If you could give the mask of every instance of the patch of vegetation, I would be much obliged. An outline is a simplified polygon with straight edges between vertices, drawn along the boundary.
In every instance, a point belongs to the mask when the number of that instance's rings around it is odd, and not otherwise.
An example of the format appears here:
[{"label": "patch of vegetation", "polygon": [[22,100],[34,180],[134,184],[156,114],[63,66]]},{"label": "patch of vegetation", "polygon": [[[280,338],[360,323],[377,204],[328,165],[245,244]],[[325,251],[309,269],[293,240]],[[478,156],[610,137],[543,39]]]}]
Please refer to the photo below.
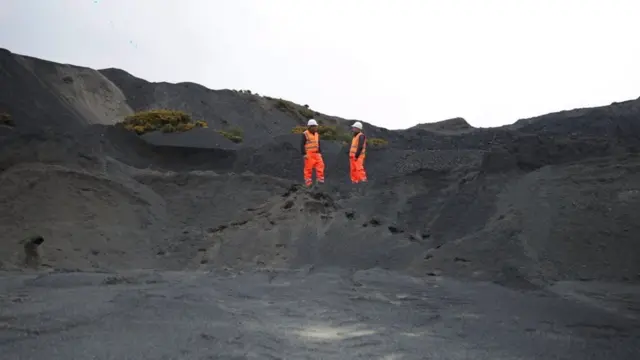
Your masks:
[{"label": "patch of vegetation", "polygon": [[126,130],[134,131],[139,135],[150,132],[159,130],[165,133],[180,132],[188,131],[196,127],[208,127],[206,122],[201,120],[194,122],[190,116],[184,112],[175,110],[158,109],[154,110],[142,111],[126,117],[122,124]]},{"label": "patch of vegetation", "polygon": [[231,91],[242,94],[254,95],[259,97],[260,95],[258,93],[254,93],[250,90],[246,89],[247,90],[239,89],[231,89]]},{"label": "patch of vegetation", "polygon": [[367,139],[367,146],[375,148],[385,147],[389,144],[387,140],[380,138],[371,138]]},{"label": "patch of vegetation", "polygon": [[0,113],[0,125],[3,125],[13,127],[15,126],[15,123],[12,118],[10,114],[6,113]]},{"label": "patch of vegetation", "polygon": [[298,113],[307,120],[315,117],[316,116],[316,112],[312,110],[307,107],[299,107],[298,109]]},{"label": "patch of vegetation", "polygon": [[224,130],[218,130],[217,132],[226,138],[235,143],[239,143],[243,141],[243,130],[240,128],[230,128],[232,129]]},{"label": "patch of vegetation", "polygon": [[282,99],[268,98],[274,102],[276,108],[281,111],[292,115],[295,117],[301,117],[307,120],[316,117],[320,114],[315,111],[310,109],[308,105],[303,106],[299,105],[287,100]]}]

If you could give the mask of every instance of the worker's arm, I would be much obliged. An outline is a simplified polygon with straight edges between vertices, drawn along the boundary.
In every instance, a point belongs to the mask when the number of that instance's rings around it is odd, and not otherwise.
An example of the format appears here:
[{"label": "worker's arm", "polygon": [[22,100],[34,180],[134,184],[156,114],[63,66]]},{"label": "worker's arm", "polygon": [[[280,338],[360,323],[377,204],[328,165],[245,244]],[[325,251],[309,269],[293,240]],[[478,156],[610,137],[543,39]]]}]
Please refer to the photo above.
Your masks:
[{"label": "worker's arm", "polygon": [[364,134],[363,134],[359,137],[358,142],[357,149],[355,155],[356,160],[361,154],[363,150],[364,145],[366,141],[366,138]]},{"label": "worker's arm", "polygon": [[306,155],[305,147],[306,141],[306,137],[303,133],[301,136],[301,153],[303,156]]}]

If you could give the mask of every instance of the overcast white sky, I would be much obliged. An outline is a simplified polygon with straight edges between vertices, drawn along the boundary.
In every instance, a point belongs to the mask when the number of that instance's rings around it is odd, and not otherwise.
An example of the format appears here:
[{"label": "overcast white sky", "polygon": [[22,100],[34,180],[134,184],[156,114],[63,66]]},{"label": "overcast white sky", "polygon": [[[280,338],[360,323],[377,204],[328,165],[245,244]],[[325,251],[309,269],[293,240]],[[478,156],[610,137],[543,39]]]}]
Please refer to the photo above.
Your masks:
[{"label": "overcast white sky", "polygon": [[487,127],[511,123],[518,119],[570,108],[604,105],[640,96],[640,0],[267,0],[0,0],[0,46],[17,53],[96,68],[117,67],[150,81],[195,82],[211,88],[250,89],[261,94],[289,99],[328,114],[366,121],[393,129],[460,116],[475,126]]}]

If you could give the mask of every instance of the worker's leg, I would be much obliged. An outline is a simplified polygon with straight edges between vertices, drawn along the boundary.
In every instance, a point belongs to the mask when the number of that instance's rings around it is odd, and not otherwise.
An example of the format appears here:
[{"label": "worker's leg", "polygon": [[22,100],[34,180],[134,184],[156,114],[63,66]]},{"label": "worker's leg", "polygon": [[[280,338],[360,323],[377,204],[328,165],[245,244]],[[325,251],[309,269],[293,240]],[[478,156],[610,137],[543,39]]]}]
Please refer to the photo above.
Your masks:
[{"label": "worker's leg", "polygon": [[309,155],[305,157],[304,162],[304,177],[305,185],[307,186],[311,186],[312,184],[312,176],[313,164],[313,160],[311,155]]},{"label": "worker's leg", "polygon": [[365,156],[360,156],[356,161],[356,170],[358,182],[365,182],[367,181],[367,177],[366,172],[364,166]]},{"label": "worker's leg", "polygon": [[349,162],[350,160],[350,178],[352,183],[356,183],[358,182],[356,168],[356,161],[355,159],[350,157]]},{"label": "worker's leg", "polygon": [[325,180],[324,175],[325,165],[322,157],[319,153],[316,156],[315,166],[316,174],[317,181],[320,183],[324,183]]}]

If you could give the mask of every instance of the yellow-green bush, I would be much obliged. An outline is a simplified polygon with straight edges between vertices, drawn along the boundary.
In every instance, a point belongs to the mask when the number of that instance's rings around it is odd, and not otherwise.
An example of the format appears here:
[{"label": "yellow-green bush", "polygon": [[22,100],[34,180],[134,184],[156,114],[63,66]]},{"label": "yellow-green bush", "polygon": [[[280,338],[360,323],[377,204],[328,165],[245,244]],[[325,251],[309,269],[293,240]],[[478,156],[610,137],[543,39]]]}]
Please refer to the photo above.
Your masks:
[{"label": "yellow-green bush", "polygon": [[388,145],[388,141],[384,139],[380,138],[370,138],[368,139],[367,140],[367,145],[375,148],[384,147]]},{"label": "yellow-green bush", "polygon": [[194,128],[195,127],[195,123],[180,123],[176,126],[176,130],[179,132],[182,132],[190,130]]},{"label": "yellow-green bush", "polygon": [[165,133],[174,132],[182,132],[190,130],[196,127],[207,127],[207,123],[201,120],[194,122],[190,116],[184,112],[175,110],[157,109],[138,112],[126,117],[122,124],[127,130],[135,131],[138,135],[153,131],[160,130]]},{"label": "yellow-green bush", "polygon": [[230,140],[235,143],[239,143],[243,141],[243,130],[240,128],[231,128],[227,130],[218,130],[217,132],[226,138]]},{"label": "yellow-green bush", "polygon": [[303,132],[307,130],[307,127],[305,126],[297,126],[293,128],[292,131],[293,134],[300,134],[305,133]]},{"label": "yellow-green bush", "polygon": [[15,124],[11,116],[7,113],[0,113],[0,125],[13,126],[15,126]]}]

